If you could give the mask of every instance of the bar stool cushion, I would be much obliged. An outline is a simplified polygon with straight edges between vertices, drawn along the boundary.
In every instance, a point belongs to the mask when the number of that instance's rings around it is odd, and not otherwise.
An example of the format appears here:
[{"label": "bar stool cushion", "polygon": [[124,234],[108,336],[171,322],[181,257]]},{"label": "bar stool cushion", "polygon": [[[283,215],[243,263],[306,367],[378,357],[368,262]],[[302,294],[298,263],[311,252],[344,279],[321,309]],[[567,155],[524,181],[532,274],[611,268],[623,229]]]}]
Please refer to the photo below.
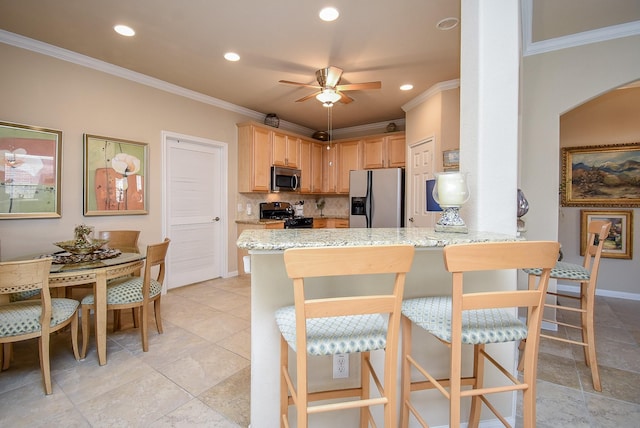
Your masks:
[{"label": "bar stool cushion", "polygon": [[[387,325],[383,317],[378,314],[360,315],[307,319],[307,354],[317,356],[330,355],[342,353],[363,352],[384,349],[386,345]],[[293,350],[297,352],[296,347],[296,318],[294,305],[278,309],[275,314],[276,322],[283,336]]]},{"label": "bar stool cushion", "polygon": [[[0,337],[9,337],[31,333],[41,330],[40,319],[42,311],[40,300],[28,300],[0,306]],[[54,327],[71,318],[78,308],[79,304],[77,300],[62,298],[51,299],[52,307],[52,313],[50,326]]]},{"label": "bar stool cushion", "polygon": [[[114,281],[108,284],[107,289],[107,305],[112,305],[136,302],[143,302],[143,297],[142,290],[144,277],[126,277],[119,281]],[[154,279],[150,279],[150,298],[157,296],[161,293],[162,288],[162,284]],[[82,299],[82,305],[91,305],[95,304],[94,294],[89,294]]]},{"label": "bar stool cushion", "polygon": [[[583,280],[590,280],[590,271],[586,269],[581,265],[564,262],[557,262],[555,266],[551,271],[550,277],[558,279]],[[527,274],[540,275],[543,270],[539,268],[533,268],[529,269],[523,269]]]},{"label": "bar stool cushion", "polygon": [[[503,309],[483,309],[462,311],[462,344],[484,344],[518,341],[527,338],[527,326],[508,311]],[[433,297],[425,297],[403,300],[402,313],[414,323],[444,341],[451,343],[451,296],[437,296]]]}]

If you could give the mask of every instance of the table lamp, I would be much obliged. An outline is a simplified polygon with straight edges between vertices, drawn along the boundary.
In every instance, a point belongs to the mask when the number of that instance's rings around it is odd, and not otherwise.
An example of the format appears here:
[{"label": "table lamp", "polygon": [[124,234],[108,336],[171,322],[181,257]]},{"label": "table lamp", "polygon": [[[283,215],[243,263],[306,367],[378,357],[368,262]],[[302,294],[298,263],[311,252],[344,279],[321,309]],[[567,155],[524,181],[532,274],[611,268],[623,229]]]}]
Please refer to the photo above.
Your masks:
[{"label": "table lamp", "polygon": [[441,217],[435,226],[435,231],[442,232],[468,233],[468,229],[464,222],[460,217],[459,212],[460,208],[469,198],[469,190],[466,179],[467,173],[456,171],[435,173],[436,181],[433,191],[433,197],[443,210]]}]

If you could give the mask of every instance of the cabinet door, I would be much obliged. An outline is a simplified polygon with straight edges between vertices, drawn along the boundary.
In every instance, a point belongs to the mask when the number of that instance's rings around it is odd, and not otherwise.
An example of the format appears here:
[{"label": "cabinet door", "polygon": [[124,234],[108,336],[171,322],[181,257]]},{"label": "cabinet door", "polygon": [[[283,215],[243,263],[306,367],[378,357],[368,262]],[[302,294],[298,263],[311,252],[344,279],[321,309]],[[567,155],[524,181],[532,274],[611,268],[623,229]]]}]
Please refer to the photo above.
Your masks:
[{"label": "cabinet door", "polygon": [[251,125],[243,125],[238,127],[238,188],[239,192],[268,192],[270,185],[271,147],[271,136],[270,131],[263,128]]},{"label": "cabinet door", "polygon": [[337,193],[349,193],[349,187],[350,171],[362,169],[361,166],[361,144],[360,140],[356,140],[352,141],[347,141],[336,144],[338,150],[337,159],[337,169],[338,173],[337,182]]},{"label": "cabinet door", "polygon": [[363,140],[363,169],[371,169],[386,168],[385,137],[377,137],[375,138],[368,138]]},{"label": "cabinet door", "polygon": [[386,137],[387,155],[387,167],[392,168],[401,167],[405,167],[406,163],[406,143],[405,134],[403,133],[397,135],[393,135]]},{"label": "cabinet door", "polygon": [[323,191],[323,152],[327,152],[326,147],[323,143],[311,142],[311,174],[309,174],[310,182],[310,191],[314,193],[318,193]]},{"label": "cabinet door", "polygon": [[299,151],[300,139],[289,135],[274,131],[272,131],[273,159],[273,164],[275,165],[293,168],[299,168]]},{"label": "cabinet door", "polygon": [[322,193],[336,193],[337,189],[337,167],[336,163],[337,155],[336,157],[337,148],[335,144],[328,150],[322,150]]},{"label": "cabinet door", "polygon": [[312,152],[311,148],[313,143],[305,140],[300,140],[300,164],[301,176],[300,193],[310,193],[312,188],[311,186],[313,175],[312,156]]}]

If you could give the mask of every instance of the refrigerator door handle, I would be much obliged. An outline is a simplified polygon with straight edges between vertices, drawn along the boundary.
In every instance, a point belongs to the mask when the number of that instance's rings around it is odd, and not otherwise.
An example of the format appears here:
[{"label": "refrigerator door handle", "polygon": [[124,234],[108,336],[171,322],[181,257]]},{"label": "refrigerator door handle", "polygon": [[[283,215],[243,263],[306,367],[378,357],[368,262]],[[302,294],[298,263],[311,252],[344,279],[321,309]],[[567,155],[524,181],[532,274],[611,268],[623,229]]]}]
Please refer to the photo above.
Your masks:
[{"label": "refrigerator door handle", "polygon": [[366,228],[372,228],[372,210],[373,206],[372,197],[372,185],[373,187],[372,179],[373,173],[369,170],[367,173],[367,186],[366,195],[365,210]]}]

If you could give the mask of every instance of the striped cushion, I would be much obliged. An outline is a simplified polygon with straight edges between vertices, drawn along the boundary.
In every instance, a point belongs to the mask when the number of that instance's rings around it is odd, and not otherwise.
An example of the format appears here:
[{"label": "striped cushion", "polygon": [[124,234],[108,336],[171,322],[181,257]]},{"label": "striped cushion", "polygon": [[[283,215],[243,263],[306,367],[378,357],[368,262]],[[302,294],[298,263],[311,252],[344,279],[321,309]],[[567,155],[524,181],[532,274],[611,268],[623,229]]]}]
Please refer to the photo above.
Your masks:
[{"label": "striped cushion", "polygon": [[[463,310],[462,319],[462,344],[482,344],[518,341],[527,338],[527,330],[526,325],[508,311],[503,309]],[[426,297],[404,300],[402,307],[402,313],[414,323],[444,341],[451,343],[451,296],[438,296],[436,297]]]},{"label": "striped cushion", "polygon": [[[551,271],[551,277],[556,279],[579,280],[590,280],[590,272],[581,265],[564,262],[557,262],[555,266]],[[541,268],[533,268],[529,269],[522,269],[528,274],[539,275],[543,272]]]},{"label": "striped cushion", "polygon": [[[143,301],[142,289],[143,285],[143,277],[125,277],[120,280],[110,282],[107,287],[107,305],[114,305],[128,303],[139,302]],[[150,299],[157,296],[161,293],[162,285],[157,281],[151,278],[150,289]],[[95,302],[93,294],[89,294],[82,299],[82,305],[93,305]]]},{"label": "striped cushion", "polygon": [[[387,323],[379,313],[369,315],[360,315],[307,319],[307,354],[316,356],[329,355],[341,353],[361,352],[384,349],[386,345]],[[277,310],[275,316],[277,324],[284,338],[292,349],[296,350],[296,319],[294,306],[288,306]]]},{"label": "striped cushion", "polygon": [[[7,304],[0,306],[0,337],[10,337],[41,331],[40,318],[42,312],[41,305],[39,300],[29,300]],[[79,305],[78,301],[72,299],[60,298],[51,298],[52,306],[52,316],[50,326],[53,327],[58,325],[69,319],[77,309]]]}]

